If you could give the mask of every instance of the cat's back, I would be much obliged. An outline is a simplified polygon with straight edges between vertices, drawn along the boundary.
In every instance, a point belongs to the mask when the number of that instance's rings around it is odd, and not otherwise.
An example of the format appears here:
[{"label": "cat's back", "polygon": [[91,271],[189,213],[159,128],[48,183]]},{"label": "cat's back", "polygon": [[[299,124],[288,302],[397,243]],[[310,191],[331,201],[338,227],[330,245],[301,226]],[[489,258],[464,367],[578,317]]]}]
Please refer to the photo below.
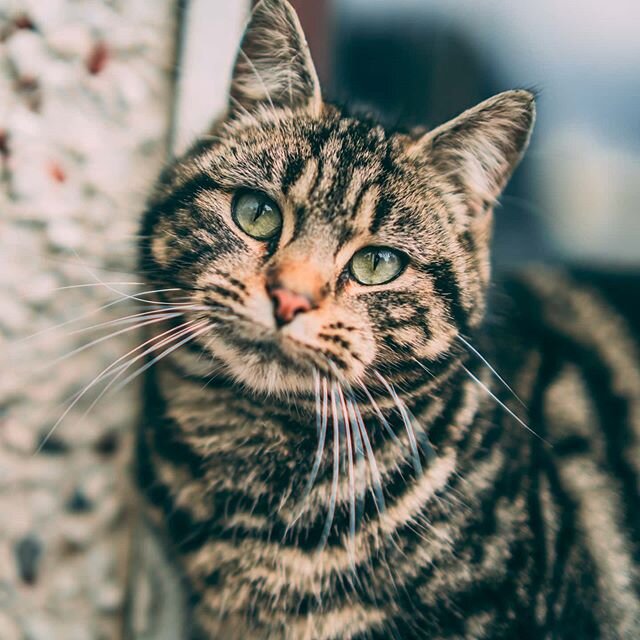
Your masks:
[{"label": "cat's back", "polygon": [[607,390],[613,395],[627,395],[633,397],[640,395],[640,270],[621,272],[575,268],[531,267],[503,279],[496,287],[489,315],[490,338],[506,368],[513,371],[521,370],[524,358],[534,359],[538,365],[544,362],[547,378],[554,377],[554,371],[571,366],[576,367],[587,380],[598,388],[593,390],[594,402]]},{"label": "cat's back", "polygon": [[[496,351],[496,359],[506,376],[510,377],[525,397],[528,417],[538,423],[541,429],[551,438],[570,413],[581,424],[598,421],[603,430],[611,434],[619,424],[620,438],[617,444],[622,448],[634,444],[640,433],[640,272],[617,272],[601,270],[541,268],[524,270],[503,280],[497,287],[494,308],[489,312],[490,340]],[[636,465],[640,468],[640,448],[634,451]]]},{"label": "cat's back", "polygon": [[[538,504],[534,506],[548,533],[541,550],[549,601],[554,603],[554,611],[546,612],[568,628],[573,624],[589,630],[589,616],[610,621],[607,638],[633,638],[640,631],[640,374],[640,273],[617,273],[584,269],[560,270],[536,268],[528,270],[506,280],[497,292],[491,335],[500,352],[495,356],[506,378],[522,396],[524,407],[511,399],[511,406],[538,436],[532,449],[534,475],[532,482],[538,483]],[[572,602],[592,602],[593,615],[581,607],[575,614],[568,613]]]}]

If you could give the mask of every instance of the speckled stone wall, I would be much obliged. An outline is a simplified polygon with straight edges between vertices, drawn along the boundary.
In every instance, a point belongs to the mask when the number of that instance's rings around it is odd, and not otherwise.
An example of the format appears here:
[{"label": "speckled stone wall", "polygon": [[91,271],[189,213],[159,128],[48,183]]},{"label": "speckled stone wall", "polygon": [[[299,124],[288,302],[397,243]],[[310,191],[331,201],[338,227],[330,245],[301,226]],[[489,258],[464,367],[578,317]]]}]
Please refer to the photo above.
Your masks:
[{"label": "speckled stone wall", "polygon": [[[117,637],[123,596],[122,570],[127,548],[126,479],[127,450],[138,407],[138,389],[132,385],[91,405],[111,377],[90,386],[92,379],[136,344],[132,323],[104,324],[135,312],[126,296],[143,290],[133,275],[137,222],[145,196],[164,160],[171,99],[171,69],[173,57],[174,9],[172,0],[0,0],[0,640],[88,640]],[[66,414],[76,397],[88,384],[87,391]]]}]

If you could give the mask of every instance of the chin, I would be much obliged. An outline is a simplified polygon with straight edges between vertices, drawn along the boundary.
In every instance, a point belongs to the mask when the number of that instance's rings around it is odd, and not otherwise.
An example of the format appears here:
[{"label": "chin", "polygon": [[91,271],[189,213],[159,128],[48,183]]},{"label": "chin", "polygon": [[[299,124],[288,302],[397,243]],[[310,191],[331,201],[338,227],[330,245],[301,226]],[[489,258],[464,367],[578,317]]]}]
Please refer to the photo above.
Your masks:
[{"label": "chin", "polygon": [[282,397],[298,394],[314,393],[315,386],[314,371],[327,369],[328,365],[323,363],[323,357],[312,348],[285,337],[268,332],[261,333],[261,335],[250,338],[246,336],[230,336],[223,339],[218,337],[208,343],[208,347],[214,356],[222,365],[226,373],[237,383],[254,392]]}]

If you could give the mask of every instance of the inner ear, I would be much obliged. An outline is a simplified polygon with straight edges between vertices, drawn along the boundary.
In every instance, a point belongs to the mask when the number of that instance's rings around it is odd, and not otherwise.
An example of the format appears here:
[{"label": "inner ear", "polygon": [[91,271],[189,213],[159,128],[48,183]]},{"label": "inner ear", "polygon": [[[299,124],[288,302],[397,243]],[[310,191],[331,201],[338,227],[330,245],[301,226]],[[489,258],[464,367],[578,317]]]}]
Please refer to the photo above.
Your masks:
[{"label": "inner ear", "polygon": [[408,152],[411,157],[428,163],[452,184],[461,186],[472,214],[486,217],[501,192],[526,149],[535,118],[534,95],[527,91],[517,90],[504,92],[470,109],[451,121],[426,134],[410,145]]},{"label": "inner ear", "polygon": [[304,34],[295,11],[286,0],[261,0],[254,9],[243,36],[233,71],[229,97],[229,115],[253,113],[261,107],[273,109],[282,108],[307,110],[311,115],[317,115],[321,107],[321,94],[317,75]]}]

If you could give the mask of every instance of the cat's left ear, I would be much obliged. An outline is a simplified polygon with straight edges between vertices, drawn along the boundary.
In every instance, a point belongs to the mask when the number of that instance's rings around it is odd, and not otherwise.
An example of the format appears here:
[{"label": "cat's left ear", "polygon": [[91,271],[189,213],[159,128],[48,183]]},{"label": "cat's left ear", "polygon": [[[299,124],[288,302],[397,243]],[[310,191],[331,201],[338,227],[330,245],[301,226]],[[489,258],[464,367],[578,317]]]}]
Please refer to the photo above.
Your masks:
[{"label": "cat's left ear", "polygon": [[535,119],[535,97],[530,91],[514,90],[499,94],[466,111],[456,118],[425,134],[408,146],[409,156],[426,162],[452,184],[463,188],[466,203],[472,214],[489,211],[504,187],[527,147]]},{"label": "cat's left ear", "polygon": [[306,40],[296,13],[286,0],[261,0],[254,9],[244,33],[233,71],[230,91],[229,114],[253,113],[258,107],[304,109],[314,115],[319,114],[322,104],[319,82]]}]

